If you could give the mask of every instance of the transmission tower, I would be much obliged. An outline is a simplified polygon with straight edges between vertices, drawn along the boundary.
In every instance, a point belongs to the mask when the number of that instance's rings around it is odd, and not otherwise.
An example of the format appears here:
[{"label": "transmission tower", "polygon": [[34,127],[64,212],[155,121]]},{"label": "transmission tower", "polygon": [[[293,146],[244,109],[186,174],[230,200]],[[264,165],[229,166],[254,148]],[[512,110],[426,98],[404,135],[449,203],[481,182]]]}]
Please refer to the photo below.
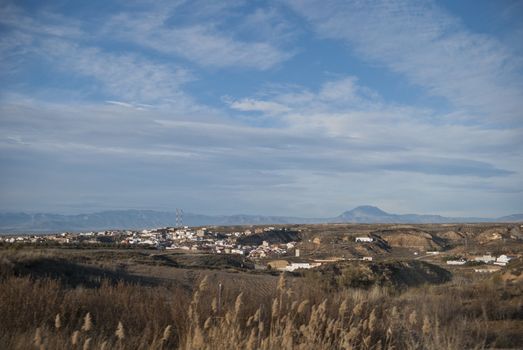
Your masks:
[{"label": "transmission tower", "polygon": [[176,208],[176,227],[181,228],[179,227],[183,227],[183,210],[180,208]]}]

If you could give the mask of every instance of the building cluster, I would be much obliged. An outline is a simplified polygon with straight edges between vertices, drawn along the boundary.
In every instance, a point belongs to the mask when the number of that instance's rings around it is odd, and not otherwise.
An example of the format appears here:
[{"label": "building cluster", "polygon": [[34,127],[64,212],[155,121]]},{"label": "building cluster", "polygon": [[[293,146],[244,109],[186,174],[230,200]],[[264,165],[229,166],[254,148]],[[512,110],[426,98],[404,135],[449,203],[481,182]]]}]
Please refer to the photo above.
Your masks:
[{"label": "building cluster", "polygon": [[67,232],[56,234],[29,235],[25,234],[0,236],[0,242],[8,243],[49,244],[114,244],[122,246],[133,246],[154,247],[159,249],[180,250],[221,254],[236,254],[248,256],[252,258],[258,258],[275,257],[286,254],[290,250],[294,250],[296,242],[277,244],[270,244],[267,240],[259,244],[239,244],[241,237],[281,230],[285,232],[286,228],[260,227],[238,231],[228,232],[214,231],[205,227],[195,228],[185,227],[172,227],[138,230],[112,230],[95,232],[93,231],[77,233],[71,233]]},{"label": "building cluster", "polygon": [[[445,261],[447,265],[464,265],[470,261],[471,262],[489,264],[501,266],[505,266],[515,257],[502,254],[497,257],[493,256],[489,254],[490,255],[476,256],[469,260],[464,258],[449,260]],[[476,272],[485,272],[482,270]]]},{"label": "building cluster", "polygon": [[278,256],[286,254],[288,250],[294,249],[297,242],[291,242],[284,244],[270,244],[266,241],[263,241],[261,245],[255,247],[249,252],[248,256],[251,258],[264,258],[272,256]]}]

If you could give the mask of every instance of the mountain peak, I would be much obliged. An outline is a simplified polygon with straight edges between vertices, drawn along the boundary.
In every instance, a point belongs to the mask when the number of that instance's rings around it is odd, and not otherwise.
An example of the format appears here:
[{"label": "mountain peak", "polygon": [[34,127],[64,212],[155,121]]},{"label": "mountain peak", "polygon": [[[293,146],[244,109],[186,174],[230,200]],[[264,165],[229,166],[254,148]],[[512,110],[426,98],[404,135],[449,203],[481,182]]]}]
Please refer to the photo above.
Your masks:
[{"label": "mountain peak", "polygon": [[349,211],[347,211],[342,214],[343,216],[347,215],[356,216],[376,216],[391,215],[377,207],[369,205],[363,205],[355,208]]}]

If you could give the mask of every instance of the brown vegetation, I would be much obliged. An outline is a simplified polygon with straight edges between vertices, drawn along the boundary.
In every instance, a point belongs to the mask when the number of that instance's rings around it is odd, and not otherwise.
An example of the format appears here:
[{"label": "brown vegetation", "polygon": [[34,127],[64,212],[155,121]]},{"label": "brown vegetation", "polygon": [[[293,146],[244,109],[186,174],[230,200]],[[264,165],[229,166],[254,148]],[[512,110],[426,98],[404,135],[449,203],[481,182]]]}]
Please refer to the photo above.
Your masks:
[{"label": "brown vegetation", "polygon": [[[234,282],[210,269],[195,275],[191,285],[162,281],[144,284],[140,278],[116,282],[118,268],[107,272],[111,278],[101,278],[98,284],[72,284],[62,278],[25,275],[18,267],[29,259],[33,265],[41,258],[11,254],[0,256],[0,348],[6,349],[337,349],[475,349],[495,347],[516,348],[523,344],[522,285],[503,281],[502,275],[455,280],[439,285],[426,285],[399,290],[392,286],[366,285],[367,289],[356,289],[341,285],[326,294],[323,280],[315,277],[255,275],[236,271],[236,278],[250,280],[246,285]],[[272,288],[262,294],[257,291],[260,281],[272,280]]]}]

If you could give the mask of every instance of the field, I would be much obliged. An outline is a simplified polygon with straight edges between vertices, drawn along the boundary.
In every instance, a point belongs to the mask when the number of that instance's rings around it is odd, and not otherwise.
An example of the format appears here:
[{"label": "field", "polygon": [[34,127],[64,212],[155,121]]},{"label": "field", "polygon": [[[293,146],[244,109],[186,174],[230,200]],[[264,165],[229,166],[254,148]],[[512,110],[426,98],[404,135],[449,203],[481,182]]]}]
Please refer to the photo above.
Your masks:
[{"label": "field", "polygon": [[[265,265],[270,259],[255,262],[236,255],[193,254],[145,249],[75,249],[27,246],[3,246],[0,253],[0,348],[5,349],[492,349],[523,349],[523,265],[519,225],[418,225],[414,226],[370,225],[299,225],[301,259],[341,257],[346,259],[325,264],[315,269],[283,274],[277,271],[255,269],[255,265]],[[452,268],[445,264],[446,257],[510,253],[515,259],[495,273],[474,273],[477,263]],[[377,237],[373,244],[355,245],[353,238],[362,235]],[[373,262],[350,260],[363,255],[373,256]],[[278,259],[297,260],[290,253]],[[427,255],[428,250],[439,250],[439,255]],[[501,238],[491,239],[496,232]]]}]

